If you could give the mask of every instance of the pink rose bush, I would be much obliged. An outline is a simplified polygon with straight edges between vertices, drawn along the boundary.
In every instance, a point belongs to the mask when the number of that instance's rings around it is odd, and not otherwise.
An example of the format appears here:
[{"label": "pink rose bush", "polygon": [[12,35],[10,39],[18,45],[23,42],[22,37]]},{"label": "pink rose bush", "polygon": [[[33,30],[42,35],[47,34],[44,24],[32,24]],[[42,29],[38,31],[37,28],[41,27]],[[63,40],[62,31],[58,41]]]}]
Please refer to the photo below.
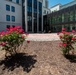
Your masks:
[{"label": "pink rose bush", "polygon": [[[5,50],[6,52],[5,56],[7,55],[8,52],[10,55],[13,55],[17,53],[17,48],[24,42],[27,35],[24,33],[24,30],[20,26],[11,27],[6,29],[6,32],[5,31],[0,32],[0,44],[2,46],[2,50]],[[25,34],[25,35],[24,34]]]},{"label": "pink rose bush", "polygon": [[65,28],[62,28],[62,32],[58,33],[59,36],[61,41],[63,42],[58,45],[62,48],[62,50],[64,55],[66,55],[70,54],[70,52],[71,50],[73,54],[74,51],[74,49],[73,45],[74,45],[76,41],[76,37],[74,33],[76,32],[73,30],[71,31],[73,32],[67,32]]}]

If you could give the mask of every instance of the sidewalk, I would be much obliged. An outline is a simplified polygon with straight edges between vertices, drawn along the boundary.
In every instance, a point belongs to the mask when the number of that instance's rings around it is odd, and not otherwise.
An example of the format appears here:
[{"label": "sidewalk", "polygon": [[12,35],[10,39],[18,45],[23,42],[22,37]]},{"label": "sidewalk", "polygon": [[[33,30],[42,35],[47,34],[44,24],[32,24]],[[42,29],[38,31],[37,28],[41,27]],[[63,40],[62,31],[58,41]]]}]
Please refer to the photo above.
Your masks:
[{"label": "sidewalk", "polygon": [[29,34],[28,38],[25,40],[36,41],[53,41],[60,40],[58,35],[56,33],[52,33],[50,34]]}]

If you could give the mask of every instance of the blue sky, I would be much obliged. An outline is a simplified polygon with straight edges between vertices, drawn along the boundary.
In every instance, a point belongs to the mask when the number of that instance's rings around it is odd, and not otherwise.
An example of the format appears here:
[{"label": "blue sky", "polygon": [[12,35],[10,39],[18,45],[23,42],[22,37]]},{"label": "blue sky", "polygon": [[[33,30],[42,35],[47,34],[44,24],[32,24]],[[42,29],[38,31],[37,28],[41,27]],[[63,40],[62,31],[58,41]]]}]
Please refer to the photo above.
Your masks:
[{"label": "blue sky", "polygon": [[49,7],[51,7],[57,4],[61,3],[62,5],[70,2],[74,0],[48,0],[49,2]]}]

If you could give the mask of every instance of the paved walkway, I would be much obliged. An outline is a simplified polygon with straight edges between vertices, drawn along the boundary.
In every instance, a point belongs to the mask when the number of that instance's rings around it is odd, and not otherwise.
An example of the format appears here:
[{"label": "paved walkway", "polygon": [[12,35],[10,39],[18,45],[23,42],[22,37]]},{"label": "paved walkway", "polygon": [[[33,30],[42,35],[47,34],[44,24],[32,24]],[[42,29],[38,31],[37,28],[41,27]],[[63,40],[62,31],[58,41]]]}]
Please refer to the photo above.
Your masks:
[{"label": "paved walkway", "polygon": [[36,41],[51,41],[60,40],[58,35],[55,33],[51,33],[49,34],[29,34],[28,38],[25,40]]}]

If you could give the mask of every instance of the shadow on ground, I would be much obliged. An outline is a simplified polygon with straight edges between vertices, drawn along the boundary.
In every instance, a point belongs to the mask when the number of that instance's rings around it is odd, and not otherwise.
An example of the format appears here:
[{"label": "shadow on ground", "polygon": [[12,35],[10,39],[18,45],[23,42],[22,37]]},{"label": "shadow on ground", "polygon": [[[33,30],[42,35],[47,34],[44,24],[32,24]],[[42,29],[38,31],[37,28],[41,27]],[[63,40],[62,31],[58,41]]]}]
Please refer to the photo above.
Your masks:
[{"label": "shadow on ground", "polygon": [[3,70],[8,69],[8,71],[11,70],[12,72],[15,68],[19,68],[21,66],[22,67],[24,71],[29,72],[30,72],[33,67],[34,69],[34,64],[37,62],[36,57],[36,55],[28,55],[24,53],[21,53],[17,54],[11,57],[12,56],[7,57],[3,60],[0,61],[0,65],[4,65],[4,66]]},{"label": "shadow on ground", "polygon": [[76,63],[76,55],[65,55],[66,59],[68,59],[70,62],[75,63]]}]

